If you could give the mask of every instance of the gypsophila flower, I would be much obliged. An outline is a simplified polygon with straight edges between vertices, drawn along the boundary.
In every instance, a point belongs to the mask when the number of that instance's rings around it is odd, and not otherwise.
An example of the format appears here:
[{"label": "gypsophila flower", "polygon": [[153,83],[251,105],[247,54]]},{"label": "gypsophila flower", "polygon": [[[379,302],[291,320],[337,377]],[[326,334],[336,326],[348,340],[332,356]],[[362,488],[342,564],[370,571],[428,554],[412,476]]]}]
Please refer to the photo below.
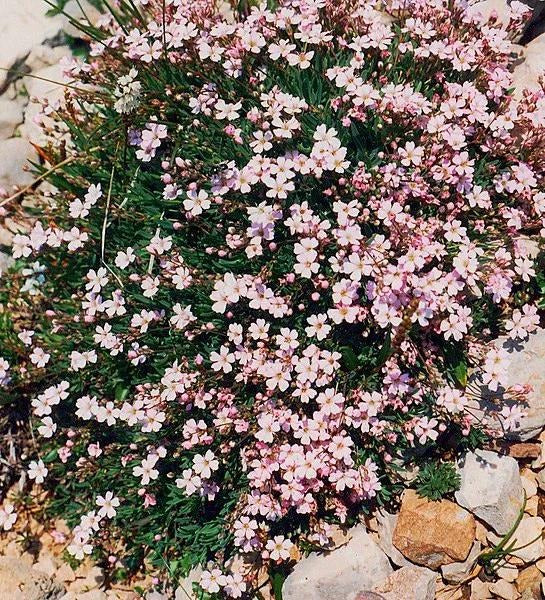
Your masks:
[{"label": "gypsophila flower", "polygon": [[112,518],[116,516],[116,509],[120,504],[119,498],[115,497],[112,491],[107,491],[104,496],[98,496],[96,500],[96,504],[99,508],[98,515],[102,517]]},{"label": "gypsophila flower", "polygon": [[351,527],[361,515],[391,500],[404,485],[403,473],[442,453],[442,440],[449,439],[449,455],[520,426],[531,387],[514,373],[510,345],[524,344],[540,334],[543,312],[540,265],[545,241],[545,92],[541,86],[513,92],[517,37],[528,15],[519,2],[510,4],[501,20],[481,16],[474,6],[445,0],[285,0],[222,12],[211,0],[122,3],[100,18],[87,60],[67,59],[62,68],[71,83],[57,102],[40,102],[35,120],[45,139],[42,147],[43,174],[52,185],[28,227],[13,236],[14,277],[0,287],[1,302],[11,317],[0,326],[2,399],[30,409],[39,452],[28,457],[28,476],[52,490],[51,514],[66,514],[74,525],[66,550],[79,561],[94,552],[135,566],[141,556],[161,570],[184,557],[181,571],[202,564],[201,589],[208,594],[236,598],[255,595],[259,574],[293,561],[308,547],[332,548],[335,524]]},{"label": "gypsophila flower", "polygon": [[15,511],[13,504],[5,502],[0,508],[0,527],[5,531],[9,531],[13,526],[17,519],[17,514]]},{"label": "gypsophila flower", "polygon": [[28,474],[29,478],[35,481],[35,483],[39,484],[43,483],[48,473],[48,470],[45,466],[41,459],[37,461],[32,461],[29,463]]}]

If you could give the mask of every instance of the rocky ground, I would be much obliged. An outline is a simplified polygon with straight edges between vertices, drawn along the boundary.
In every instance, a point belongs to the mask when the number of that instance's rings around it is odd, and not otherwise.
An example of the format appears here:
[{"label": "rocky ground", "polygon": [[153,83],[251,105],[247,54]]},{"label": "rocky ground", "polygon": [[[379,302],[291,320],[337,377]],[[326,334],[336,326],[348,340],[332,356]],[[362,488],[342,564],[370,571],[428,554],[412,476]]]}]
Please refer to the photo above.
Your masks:
[{"label": "rocky ground", "polygon": [[[300,561],[283,586],[283,600],[540,600],[545,596],[545,332],[541,330],[519,348],[513,349],[512,382],[533,384],[534,390],[528,412],[513,440],[500,441],[490,450],[466,454],[459,466],[462,484],[453,501],[429,502],[408,489],[397,514],[380,512],[349,532],[339,532],[337,547],[327,554],[310,556]],[[39,0],[0,0],[0,24],[0,67],[13,69],[0,71],[0,272],[9,262],[9,244],[14,233],[28,224],[23,207],[2,206],[2,200],[34,181],[27,167],[29,160],[39,160],[35,147],[40,145],[40,132],[34,120],[37,110],[32,97],[47,97],[51,103],[62,95],[60,58],[70,54],[63,32],[78,35],[65,17],[45,17],[46,5]],[[23,527],[0,536],[0,600],[127,600],[142,597],[140,591],[149,588],[150,579],[123,586],[107,580],[108,571],[87,562],[73,570],[63,559],[67,529],[61,521],[47,528],[30,514]],[[515,72],[516,89],[538,86],[538,78],[545,68],[545,3],[536,2],[536,16],[520,45],[520,62]],[[479,4],[482,11],[496,10],[500,17],[505,14],[505,0],[488,0]],[[175,591],[176,600],[192,597],[190,579]],[[66,8],[72,15],[80,16],[77,0],[71,0]],[[148,593],[148,600],[166,600],[166,594]],[[501,541],[519,519],[519,524],[507,542]],[[488,551],[488,565],[482,558]]]}]

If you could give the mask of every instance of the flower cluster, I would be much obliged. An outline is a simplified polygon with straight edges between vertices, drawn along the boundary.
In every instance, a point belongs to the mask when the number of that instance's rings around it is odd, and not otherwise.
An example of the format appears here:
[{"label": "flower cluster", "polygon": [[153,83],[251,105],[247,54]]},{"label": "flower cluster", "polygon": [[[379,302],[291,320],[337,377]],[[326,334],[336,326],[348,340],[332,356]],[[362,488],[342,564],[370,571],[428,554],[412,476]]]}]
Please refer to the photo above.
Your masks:
[{"label": "flower cluster", "polygon": [[[147,1],[136,10],[120,1],[122,17],[104,16],[88,64],[67,63],[67,74],[83,87],[72,86],[57,117],[82,134],[65,141],[65,128],[49,128],[50,150],[68,152],[73,159],[55,183],[59,190],[47,218],[14,239],[14,258],[43,263],[43,279],[31,288],[42,297],[41,311],[14,322],[19,342],[0,364],[0,385],[29,396],[38,431],[55,456],[31,462],[29,476],[39,483],[62,481],[65,509],[75,528],[68,551],[79,560],[99,546],[110,551],[120,530],[128,549],[144,544],[154,549],[158,564],[179,555],[210,565],[201,577],[203,590],[238,598],[255,586],[262,565],[295,559],[303,543],[327,548],[335,524],[352,522],[361,510],[401,489],[399,472],[427,449],[438,452],[446,438],[462,447],[516,425],[523,413],[524,388],[507,386],[508,355],[492,343],[500,334],[521,340],[539,328],[537,260],[545,233],[545,95],[542,91],[512,96],[513,38],[526,13],[515,1],[507,24],[487,20],[462,2],[418,0],[288,0],[225,16],[209,2]],[[477,383],[507,401],[481,407]]]}]

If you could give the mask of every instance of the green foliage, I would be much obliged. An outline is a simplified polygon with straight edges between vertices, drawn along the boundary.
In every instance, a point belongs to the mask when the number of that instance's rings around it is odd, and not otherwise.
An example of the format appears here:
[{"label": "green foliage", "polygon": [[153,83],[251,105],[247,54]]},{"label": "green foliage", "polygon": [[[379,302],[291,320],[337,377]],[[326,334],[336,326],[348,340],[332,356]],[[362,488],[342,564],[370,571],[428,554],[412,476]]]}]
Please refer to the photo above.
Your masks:
[{"label": "green foliage", "polygon": [[429,463],[422,467],[417,477],[416,486],[416,490],[419,495],[434,501],[439,500],[445,496],[454,492],[459,489],[460,483],[460,476],[457,472],[454,464],[449,462],[441,462],[438,461]]},{"label": "green foliage", "polygon": [[[535,539],[524,545],[517,547],[517,540],[515,536],[517,530],[524,515],[526,504],[526,495],[524,492],[524,499],[523,504],[512,527],[491,550],[488,550],[480,554],[476,562],[483,567],[485,575],[490,577],[496,575],[498,570],[506,565],[510,557],[517,551],[530,545],[536,541]],[[536,539],[541,539],[541,534],[540,536]]]}]

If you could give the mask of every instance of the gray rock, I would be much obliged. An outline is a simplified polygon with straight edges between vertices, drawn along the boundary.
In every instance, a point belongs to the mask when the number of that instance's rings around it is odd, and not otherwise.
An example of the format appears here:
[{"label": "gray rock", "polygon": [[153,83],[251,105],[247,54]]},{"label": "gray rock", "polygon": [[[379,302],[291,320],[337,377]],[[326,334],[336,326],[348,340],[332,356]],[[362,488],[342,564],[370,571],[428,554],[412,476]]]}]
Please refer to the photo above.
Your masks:
[{"label": "gray rock", "polygon": [[522,90],[526,88],[534,91],[541,89],[538,82],[539,76],[544,74],[545,68],[545,35],[543,34],[528,43],[522,50],[522,56],[523,60],[516,66],[513,72],[513,82],[515,89],[515,97],[521,98]]},{"label": "gray rock", "polygon": [[4,187],[9,192],[14,185],[25,185],[31,183],[34,179],[31,173],[23,170],[24,165],[28,164],[29,157],[36,158],[36,154],[26,139],[18,138],[12,138],[5,140],[0,140],[0,187]]},{"label": "gray rock", "polygon": [[452,563],[442,566],[441,570],[444,580],[452,584],[457,584],[467,579],[474,565],[477,558],[481,551],[481,544],[477,539],[474,543],[466,560],[462,562]]},{"label": "gray rock", "polygon": [[[45,2],[38,2],[34,0],[2,0],[2,16],[6,18],[0,19],[0,54],[2,66],[10,67],[24,60],[33,49],[44,41],[55,37],[66,23],[66,19],[61,16],[50,18],[45,14],[49,8]],[[4,86],[8,76],[7,71],[0,71],[0,91]]]},{"label": "gray rock", "polygon": [[293,571],[285,580],[282,592],[284,600],[329,600],[336,598],[347,600],[355,600],[360,592],[371,589],[378,583],[382,581],[392,573],[392,568],[387,557],[367,532],[364,526],[358,526],[351,531],[352,538],[347,544],[329,553],[319,554],[314,553],[297,563]]},{"label": "gray rock", "polygon": [[16,101],[12,101],[4,97],[0,97],[0,140],[6,139],[12,137],[16,128],[23,120],[23,109],[22,104]]},{"label": "gray rock", "polygon": [[0,278],[14,263],[14,259],[9,255],[3,252],[0,252]]},{"label": "gray rock", "polygon": [[[534,389],[528,396],[526,404],[521,406],[525,414],[516,428],[508,432],[504,432],[500,421],[496,420],[489,425],[507,438],[519,441],[526,441],[535,437],[545,428],[545,329],[542,328],[530,335],[526,341],[520,342],[501,338],[496,342],[509,353],[509,359],[506,375],[506,386],[523,385],[528,384]],[[482,397],[480,404],[481,409],[491,408],[491,402],[495,401],[501,405],[514,405],[514,401],[504,396],[502,388],[496,394],[483,387],[481,391]],[[476,411],[478,413],[479,407],[475,406]],[[545,46],[543,46],[544,55],[545,57]]]},{"label": "gray rock", "polygon": [[[512,536],[510,542],[514,542],[514,549],[511,550],[511,554],[516,557],[527,563],[532,563],[545,556],[545,544],[542,537],[545,527],[545,521],[540,517],[529,516],[525,515]],[[498,544],[502,539],[490,532],[487,537],[492,544]]]},{"label": "gray rock", "polygon": [[8,600],[58,600],[63,596],[65,591],[62,585],[48,576],[33,569],[20,560],[12,558],[0,557],[0,598]]},{"label": "gray rock", "polygon": [[509,22],[509,18],[510,12],[508,4],[505,0],[482,0],[470,5],[469,12],[472,16],[479,16],[483,19],[480,21],[485,24],[494,13],[500,23],[505,24]]},{"label": "gray rock", "polygon": [[[24,123],[20,129],[21,135],[37,145],[44,145],[48,139],[44,136],[41,126],[35,122],[36,116],[42,111],[41,104],[33,100],[36,99],[47,99],[49,105],[53,105],[63,98],[65,89],[61,66],[58,63],[44,68],[35,73],[36,77],[27,76],[23,80],[27,91],[31,99],[26,107],[24,115]],[[52,119],[49,117],[45,117],[45,124],[52,124]]]},{"label": "gray rock", "polygon": [[461,488],[454,494],[457,502],[493,528],[500,535],[507,533],[515,521],[522,507],[523,501],[523,489],[517,461],[510,457],[502,456],[490,451],[479,450],[475,452],[467,453],[461,462]]},{"label": "gray rock", "polygon": [[57,64],[63,56],[69,56],[71,53],[69,46],[57,46],[53,47],[46,45],[41,45],[34,48],[26,59],[25,62],[25,66],[29,68],[32,74],[49,66]]},{"label": "gray rock", "polygon": [[413,566],[413,563],[406,559],[400,551],[393,545],[392,538],[397,521],[398,515],[389,513],[383,509],[382,509],[377,512],[376,516],[378,527],[378,543],[380,547],[386,554],[394,565],[401,567],[408,566]]},{"label": "gray rock", "polygon": [[394,572],[374,588],[374,591],[378,593],[386,600],[435,600],[437,581],[437,574],[433,571],[423,567],[411,566],[409,567],[404,567]]},{"label": "gray rock", "polygon": [[538,472],[536,479],[539,489],[545,491],[545,469],[543,469]]},{"label": "gray rock", "polygon": [[[64,12],[70,16],[74,20],[88,26],[87,18],[91,23],[95,24],[101,14],[97,9],[86,0],[69,0],[64,8]],[[64,31],[70,36],[83,39],[87,37],[85,33],[77,26],[73,22],[69,20],[69,23],[65,26]]]}]

